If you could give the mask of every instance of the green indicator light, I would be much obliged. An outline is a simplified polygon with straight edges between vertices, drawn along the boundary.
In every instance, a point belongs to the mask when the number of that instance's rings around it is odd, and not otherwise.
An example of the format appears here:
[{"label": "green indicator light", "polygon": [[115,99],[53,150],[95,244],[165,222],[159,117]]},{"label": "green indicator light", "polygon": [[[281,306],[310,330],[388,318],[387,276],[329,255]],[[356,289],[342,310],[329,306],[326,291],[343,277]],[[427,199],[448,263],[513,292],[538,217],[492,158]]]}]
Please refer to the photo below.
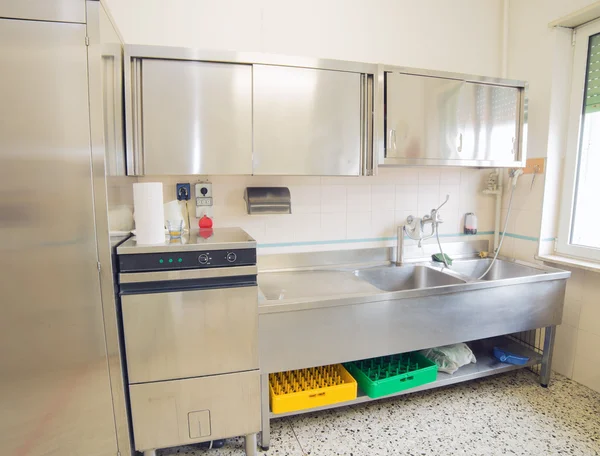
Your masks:
[{"label": "green indicator light", "polygon": [[178,258],[178,262],[181,263],[182,263],[183,259],[182,258]]},{"label": "green indicator light", "polygon": [[161,259],[159,259],[159,263],[161,264],[165,262],[164,261],[161,257]]},{"label": "green indicator light", "polygon": [[169,263],[173,263],[173,259],[171,258],[167,261],[169,261]]}]

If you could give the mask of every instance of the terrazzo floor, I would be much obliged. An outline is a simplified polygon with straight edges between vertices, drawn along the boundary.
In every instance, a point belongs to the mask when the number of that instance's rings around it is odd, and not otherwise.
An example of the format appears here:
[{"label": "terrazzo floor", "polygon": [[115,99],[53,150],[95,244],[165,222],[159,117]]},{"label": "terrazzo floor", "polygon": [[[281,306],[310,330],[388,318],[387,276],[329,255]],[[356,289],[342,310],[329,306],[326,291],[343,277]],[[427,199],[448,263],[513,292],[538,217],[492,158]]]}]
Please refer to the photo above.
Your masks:
[{"label": "terrazzo floor", "polygon": [[[258,452],[259,456],[348,455],[428,455],[600,455],[600,394],[555,373],[548,389],[539,387],[536,375],[525,369],[497,376],[432,390],[338,409],[272,420],[272,437],[269,452]],[[158,456],[244,456],[243,439],[230,439],[222,449],[200,450],[190,446],[161,450]]]}]

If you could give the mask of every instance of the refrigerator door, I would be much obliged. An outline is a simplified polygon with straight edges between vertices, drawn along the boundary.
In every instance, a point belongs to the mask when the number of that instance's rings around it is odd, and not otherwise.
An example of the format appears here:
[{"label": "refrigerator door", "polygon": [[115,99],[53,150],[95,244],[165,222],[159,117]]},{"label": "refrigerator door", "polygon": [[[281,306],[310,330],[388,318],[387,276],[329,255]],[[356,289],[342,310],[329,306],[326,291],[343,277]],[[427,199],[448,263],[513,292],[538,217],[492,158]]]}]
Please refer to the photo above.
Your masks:
[{"label": "refrigerator door", "polygon": [[92,192],[85,25],[2,19],[0,23],[0,60],[2,64],[0,144],[0,283],[2,310],[0,325],[0,455],[50,456],[69,455],[106,456],[117,452],[100,293]]}]

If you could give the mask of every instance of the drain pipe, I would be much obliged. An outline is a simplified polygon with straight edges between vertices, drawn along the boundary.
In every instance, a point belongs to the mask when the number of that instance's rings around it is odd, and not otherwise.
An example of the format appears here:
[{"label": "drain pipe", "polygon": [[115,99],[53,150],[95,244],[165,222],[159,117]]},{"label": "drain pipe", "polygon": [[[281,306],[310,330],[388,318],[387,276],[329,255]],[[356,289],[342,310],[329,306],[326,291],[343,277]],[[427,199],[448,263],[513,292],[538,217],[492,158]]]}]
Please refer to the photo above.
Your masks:
[{"label": "drain pipe", "polygon": [[499,245],[500,230],[501,218],[501,209],[502,205],[503,191],[504,169],[495,169],[498,176],[498,186],[497,191],[495,195],[495,217],[494,240],[494,252],[498,249]]},{"label": "drain pipe", "polygon": [[[509,34],[509,22],[510,0],[503,0],[503,9],[502,48],[501,74],[502,78],[508,78],[508,56]],[[497,168],[495,171],[498,176],[498,191],[495,196],[495,216],[494,239],[494,253],[499,247],[500,230],[501,218],[501,213],[503,194],[504,169]]]},{"label": "drain pipe", "polygon": [[508,78],[508,56],[509,34],[509,22],[510,0],[503,0],[503,18],[502,41],[502,51],[501,72],[502,78]]}]

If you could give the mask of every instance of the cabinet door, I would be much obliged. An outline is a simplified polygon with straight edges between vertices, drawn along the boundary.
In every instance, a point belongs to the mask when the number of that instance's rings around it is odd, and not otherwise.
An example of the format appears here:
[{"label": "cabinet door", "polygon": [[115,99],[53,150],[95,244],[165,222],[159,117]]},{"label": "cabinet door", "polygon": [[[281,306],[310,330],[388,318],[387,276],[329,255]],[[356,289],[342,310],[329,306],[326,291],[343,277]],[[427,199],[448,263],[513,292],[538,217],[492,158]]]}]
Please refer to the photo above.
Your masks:
[{"label": "cabinet door", "polygon": [[471,83],[467,82],[462,89],[459,110],[459,120],[462,148],[460,155],[461,159],[496,162],[509,162],[519,159],[516,155],[520,105],[519,89],[512,87],[508,87]]},{"label": "cabinet door", "polygon": [[458,113],[461,89],[465,82],[440,78],[394,73],[386,73],[386,131],[385,144],[386,158],[394,158],[422,160],[458,159],[459,139]]},{"label": "cabinet door", "polygon": [[252,174],[252,67],[248,65],[152,59],[143,59],[141,71],[141,120],[143,172],[147,175],[218,174]]},{"label": "cabinet door", "polygon": [[122,297],[122,313],[129,383],[142,383],[258,369],[257,326],[257,286],[244,287],[180,292],[126,295]]},{"label": "cabinet door", "polygon": [[35,20],[45,21],[86,23],[86,0],[0,0],[0,17],[5,18]]},{"label": "cabinet door", "polygon": [[191,444],[259,432],[261,428],[261,411],[260,404],[261,396],[259,370],[221,375],[214,375],[170,381],[154,382],[133,385],[129,387],[135,446],[137,451]]},{"label": "cabinet door", "polygon": [[357,73],[289,67],[254,65],[254,151],[253,174],[306,175],[359,175],[361,163],[361,75]]}]

